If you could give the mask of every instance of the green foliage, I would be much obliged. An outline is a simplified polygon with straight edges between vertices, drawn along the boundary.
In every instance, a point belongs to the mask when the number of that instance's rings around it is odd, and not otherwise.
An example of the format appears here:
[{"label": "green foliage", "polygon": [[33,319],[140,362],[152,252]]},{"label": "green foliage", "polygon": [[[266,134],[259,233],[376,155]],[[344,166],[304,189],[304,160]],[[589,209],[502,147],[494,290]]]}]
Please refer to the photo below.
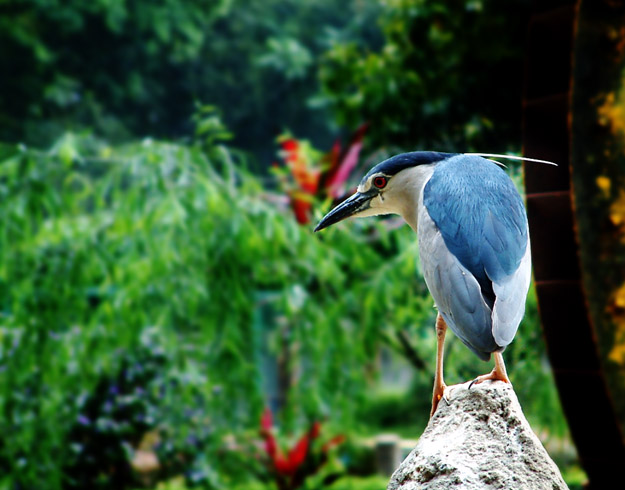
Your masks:
[{"label": "green foliage", "polygon": [[[424,364],[415,374],[420,403],[428,406],[434,347],[434,310],[417,267],[414,234],[405,226],[395,230],[394,221],[354,221],[318,235],[296,224],[289,209],[263,190],[257,180],[231,166],[236,155],[217,145],[207,153],[194,146],[186,147],[147,140],[114,148],[89,136],[67,134],[46,152],[15,146],[2,146],[0,168],[0,296],[2,316],[0,367],[5,375],[0,379],[3,442],[0,459],[4,471],[26,487],[45,480],[53,489],[64,480],[60,467],[72,468],[93,449],[76,453],[76,437],[86,418],[101,420],[95,431],[110,442],[114,458],[121,458],[120,448],[134,448],[145,432],[154,430],[178,452],[187,434],[203,440],[213,448],[189,453],[185,472],[200,458],[207,476],[219,469],[209,454],[220,446],[222,431],[255,428],[265,401],[282,408],[283,429],[290,432],[307,420],[325,418],[342,428],[359,426],[355,411],[368,401],[367,388],[381,342],[405,353],[396,339],[402,331]],[[520,392],[550,382],[533,345],[539,330],[536,324],[512,345],[509,366]],[[449,382],[467,380],[488,368],[451,337],[447,362]],[[124,382],[128,365],[152,365],[151,372]],[[128,383],[121,401],[107,398],[105,391],[117,383]],[[547,400],[540,413],[554,413],[551,391],[539,399]],[[216,435],[201,439],[198,426],[204,424]],[[178,414],[184,409],[199,415],[195,422]],[[154,397],[158,386],[169,386],[164,399]],[[133,408],[127,412],[113,408],[128,401]],[[147,393],[133,396],[139,383]],[[146,335],[155,335],[158,341],[146,344]],[[168,385],[174,378],[188,383]],[[393,421],[380,422],[380,429]]]},{"label": "green foliage", "polygon": [[210,33],[210,25],[225,12],[230,2],[226,0],[201,0],[153,2],[125,2],[106,0],[72,3],[44,0],[10,1],[0,5],[0,54],[10,68],[12,76],[0,79],[0,104],[1,138],[47,141],[49,132],[57,133],[65,126],[76,127],[76,121],[96,126],[117,137],[135,133],[145,134],[146,128],[161,135],[164,128],[176,133],[192,111],[193,91],[188,76],[185,84],[180,84],[179,76],[194,65]]},{"label": "green foliage", "polygon": [[194,127],[190,117],[197,102],[218,105],[229,128],[233,129],[237,146],[253,152],[262,162],[272,158],[274,138],[287,127],[301,134],[310,134],[328,146],[334,128],[323,110],[310,110],[305,101],[319,89],[316,74],[320,55],[329,45],[329,40],[338,41],[356,36],[363,39],[379,39],[379,33],[372,20],[380,9],[376,2],[352,0],[338,4],[332,0],[305,2],[293,0],[200,0],[153,2],[143,0],[130,2],[106,0],[67,3],[47,0],[10,0],[0,3],[0,54],[12,76],[0,78],[0,141],[22,141],[40,146],[50,144],[65,130],[80,131],[85,125],[116,141],[145,136],[172,138],[191,135]]},{"label": "green foliage", "polygon": [[[356,227],[351,234],[339,229],[318,237],[295,223],[289,209],[276,205],[253,178],[233,169],[228,161],[211,161],[201,149],[149,141],[114,148],[87,136],[68,134],[44,152],[17,146],[2,146],[0,169],[0,214],[4,217],[0,229],[1,365],[4,375],[0,380],[3,441],[0,456],[3,471],[25,486],[38,486],[44,480],[53,489],[64,479],[58,468],[75,462],[71,435],[88,400],[104,411],[98,386],[120,377],[120,349],[140,361],[145,330],[154,328],[168,359],[164,370],[176,369],[199,377],[180,399],[194,410],[201,403],[192,394],[199,389],[208,401],[202,410],[220,430],[255,426],[268,388],[272,402],[284,406],[284,428],[295,427],[301,418],[331,416],[333,422],[348,422],[354,406],[363,396],[364,370],[375,356],[380,320],[390,321],[394,306],[419,311],[423,298],[414,295],[414,259],[410,253],[398,256],[407,265],[389,269],[386,280],[369,264],[386,262],[410,236],[403,232],[389,234],[381,225],[372,237],[370,227]],[[276,358],[287,358],[280,375],[289,382],[281,387],[259,366]],[[138,399],[141,415],[151,405],[161,415],[167,409],[155,401]],[[135,428],[127,442],[131,446],[146,428]],[[408,288],[377,287],[391,280]],[[160,371],[148,386],[168,377]],[[162,431],[167,419],[155,421],[155,428]],[[224,149],[213,154],[235,158]],[[177,430],[191,431],[186,423]]]},{"label": "green foliage", "polygon": [[[371,147],[418,147],[499,151],[517,148],[522,39],[527,1],[407,1],[192,0],[187,2],[10,0],[0,4],[0,53],[13,76],[0,78],[0,139],[27,144],[0,144],[0,466],[0,488],[124,488],[145,483],[130,464],[135,451],[153,437],[148,449],[158,455],[160,488],[260,488],[224,455],[254,432],[265,404],[276,410],[281,434],[299,434],[312,420],[324,420],[330,434],[398,431],[415,437],[424,427],[429,409],[435,345],[433,304],[419,271],[414,233],[395,219],[342,223],[318,235],[296,223],[283,196],[266,191],[277,186],[246,173],[249,162],[223,142],[231,141],[264,162],[275,158],[275,137],[287,128],[326,148],[339,128],[354,129],[363,119],[371,122],[367,135]],[[567,433],[544,356],[533,295],[520,334],[505,355],[516,390],[530,420],[558,438]],[[451,335],[447,344],[446,373],[448,383],[462,382],[490,369]],[[380,349],[403,356],[413,368],[409,392],[379,390]],[[340,479],[331,488],[382,488],[385,479]],[[133,134],[188,138],[187,144],[133,138]],[[330,201],[313,204],[315,219],[330,207]],[[345,462],[348,472],[372,468],[368,465]],[[93,137],[84,127],[94,128],[106,141]],[[348,446],[346,459],[359,453]]]},{"label": "green foliage", "polygon": [[206,398],[206,376],[189,369],[182,371],[173,364],[171,357],[159,344],[157,329],[146,329],[140,345],[132,350],[117,350],[114,355],[112,374],[102,373],[91,393],[86,397],[79,397],[77,408],[79,415],[70,429],[66,442],[70,450],[69,460],[63,470],[67,488],[124,488],[141,483],[131,463],[134,450],[155,451],[161,463],[157,479],[166,479],[179,474],[186,474],[193,483],[210,484],[210,474],[203,474],[202,462],[195,461],[208,447],[214,428],[205,407],[209,404]]},{"label": "green foliage", "polygon": [[[379,490],[385,487],[388,483],[388,478],[384,476],[370,476],[368,477],[353,477],[343,478],[331,485],[325,488],[329,490]],[[247,483],[243,485],[233,487],[232,490],[273,490],[273,486],[257,483]],[[171,490],[183,490],[185,488],[171,487]],[[166,487],[162,490],[170,490],[170,487]],[[309,490],[315,487],[306,487]]]},{"label": "green foliage", "polygon": [[363,121],[371,122],[370,136],[373,147],[392,144],[405,148],[434,149],[456,151],[501,151],[519,148],[521,98],[523,74],[523,49],[530,2],[526,0],[503,2],[495,0],[466,0],[440,1],[418,0],[390,0],[381,14],[379,22],[385,37],[385,44],[377,51],[356,40],[335,43],[325,55],[319,73],[323,91],[315,100],[317,104],[330,106],[342,126],[353,127]]},{"label": "green foliage", "polygon": [[194,129],[189,117],[197,102],[218,105],[239,147],[249,150],[265,165],[272,157],[271,142],[286,128],[313,138],[316,145],[327,147],[338,128],[353,130],[365,121],[371,122],[370,148],[393,145],[405,148],[498,151],[519,148],[523,48],[529,1],[464,0],[442,1],[404,0],[351,2],[279,0],[192,0],[184,2],[117,2],[106,0],[76,4],[32,0],[4,2],[0,7],[0,53],[13,74],[0,80],[0,139],[48,144],[65,129],[77,130],[86,125],[117,141],[134,135],[162,137],[189,136]]},{"label": "green foliage", "polygon": [[[160,379],[180,378],[176,392],[178,407],[202,405],[196,393],[199,388],[209,400],[214,387],[203,346],[208,345],[196,322],[219,306],[210,303],[205,310],[207,249],[186,252],[182,246],[185,211],[180,198],[191,181],[198,184],[185,205],[212,213],[210,206],[223,204],[207,199],[202,192],[214,189],[207,176],[202,186],[192,175],[200,169],[190,161],[199,152],[148,142],[115,150],[92,139],[69,134],[45,153],[18,147],[3,147],[0,175],[3,223],[0,236],[0,288],[2,295],[1,365],[5,374],[1,388],[2,430],[5,435],[0,460],[4,472],[26,487],[55,488],[62,482],[60,467],[90,454],[73,454],[72,433],[86,402],[98,414],[96,431],[103,437],[116,437],[131,446],[149,428],[133,423],[135,416],[147,417],[155,402],[152,398],[136,397],[132,410],[108,426],[97,388],[120,376],[119,350],[129,353],[122,363],[146,364],[142,338],[149,329],[158,328],[159,344],[167,350],[167,361],[160,372],[133,380],[146,390]],[[182,420],[166,398],[157,409],[162,416],[157,423],[159,431],[172,431],[171,425]],[[203,409],[218,424],[221,414],[211,411],[208,401]],[[187,419],[185,426],[176,429],[176,437],[194,429]],[[192,268],[196,275],[175,274],[183,265]],[[130,393],[125,393],[122,400],[110,400],[112,404],[129,402]]]}]

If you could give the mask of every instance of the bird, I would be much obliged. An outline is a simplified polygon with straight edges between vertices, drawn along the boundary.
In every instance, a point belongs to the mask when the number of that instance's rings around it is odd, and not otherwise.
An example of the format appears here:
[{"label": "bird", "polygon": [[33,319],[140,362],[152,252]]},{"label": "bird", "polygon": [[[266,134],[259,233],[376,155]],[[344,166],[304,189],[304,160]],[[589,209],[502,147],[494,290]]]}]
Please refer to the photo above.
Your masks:
[{"label": "bird", "polygon": [[438,310],[435,324],[437,345],[431,416],[435,414],[441,399],[449,400],[443,373],[444,344],[447,327],[479,358],[485,362],[495,358],[492,372],[476,377],[469,386],[489,380],[510,383],[502,353],[513,340],[525,311],[525,304],[531,277],[530,241],[527,216],[522,197],[501,164],[489,158],[498,156],[554,164],[543,160],[485,153],[451,153],[428,151],[415,151],[395,155],[374,166],[361,180],[355,193],[328,212],[313,230],[317,232],[347,218],[392,214],[399,214],[416,233],[420,263],[426,285]]}]

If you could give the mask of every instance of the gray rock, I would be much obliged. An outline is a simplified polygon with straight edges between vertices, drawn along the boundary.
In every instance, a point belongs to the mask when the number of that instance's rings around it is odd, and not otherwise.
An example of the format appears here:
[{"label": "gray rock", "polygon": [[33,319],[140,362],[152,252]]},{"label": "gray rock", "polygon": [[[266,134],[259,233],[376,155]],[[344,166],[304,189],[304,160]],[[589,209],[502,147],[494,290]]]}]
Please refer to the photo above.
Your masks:
[{"label": "gray rock", "polygon": [[511,385],[501,382],[487,381],[469,388],[469,383],[449,387],[446,392],[450,404],[442,400],[415,448],[393,474],[386,490],[427,490],[458,489],[563,490],[568,488],[556,466],[527,422]]}]

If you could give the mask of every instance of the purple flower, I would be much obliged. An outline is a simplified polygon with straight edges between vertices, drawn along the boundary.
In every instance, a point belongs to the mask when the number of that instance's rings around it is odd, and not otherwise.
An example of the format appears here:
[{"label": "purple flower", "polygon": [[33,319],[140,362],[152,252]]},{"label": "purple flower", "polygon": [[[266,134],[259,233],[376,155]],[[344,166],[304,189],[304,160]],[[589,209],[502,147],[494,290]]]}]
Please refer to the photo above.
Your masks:
[{"label": "purple flower", "polygon": [[199,443],[199,441],[197,437],[193,435],[189,435],[188,437],[187,435],[186,442],[187,444],[193,446],[197,446]]}]

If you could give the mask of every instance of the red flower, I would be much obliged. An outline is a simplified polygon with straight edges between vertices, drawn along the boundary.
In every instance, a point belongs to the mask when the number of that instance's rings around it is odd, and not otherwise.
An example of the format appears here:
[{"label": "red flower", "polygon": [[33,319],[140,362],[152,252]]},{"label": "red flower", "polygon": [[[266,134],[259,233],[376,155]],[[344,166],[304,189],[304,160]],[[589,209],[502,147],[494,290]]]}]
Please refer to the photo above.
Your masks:
[{"label": "red flower", "polygon": [[292,468],[289,460],[282,454],[278,454],[273,460],[273,464],[275,469],[279,474],[284,475],[292,475],[294,472]]},{"label": "red flower", "polygon": [[322,452],[326,453],[329,449],[342,443],[346,440],[344,435],[338,435],[331,439],[322,446]]},{"label": "red flower", "polygon": [[308,454],[309,444],[309,439],[307,435],[303,435],[297,443],[291,450],[289,453],[289,461],[291,465],[293,473],[303,464]]},{"label": "red flower", "polygon": [[261,435],[263,435],[270,432],[272,428],[273,424],[273,419],[271,410],[267,407],[266,407],[261,417]]},{"label": "red flower", "polygon": [[282,141],[281,145],[284,150],[288,152],[293,152],[297,151],[299,147],[299,144],[296,139],[290,138],[283,141]]},{"label": "red flower", "polygon": [[288,456],[284,456],[282,453],[277,454],[273,461],[276,471],[281,474],[290,476],[294,475],[304,462],[308,454],[309,440],[307,436],[303,436],[289,452]]},{"label": "red flower", "polygon": [[302,436],[293,448],[289,452],[286,457],[279,448],[272,432],[273,418],[270,408],[266,408],[261,417],[261,426],[260,433],[265,442],[265,451],[270,458],[276,471],[285,475],[293,475],[304,462],[308,454],[309,444],[309,435]]},{"label": "red flower", "polygon": [[306,224],[310,222],[310,217],[311,201],[300,199],[291,194],[291,205],[297,221],[300,224]]},{"label": "red flower", "polygon": [[347,148],[342,153],[340,143],[337,141],[328,155],[330,161],[330,165],[325,175],[324,182],[324,186],[327,194],[334,199],[341,197],[345,190],[344,186],[351,173],[357,165],[361,148],[362,150],[364,136],[368,128],[368,124],[362,124],[354,134]]},{"label": "red flower", "polygon": [[315,421],[312,426],[310,432],[310,437],[311,439],[315,439],[319,437],[321,429],[321,424],[319,421]]},{"label": "red flower", "polygon": [[279,141],[282,151],[282,157],[290,174],[290,179],[284,178],[281,182],[291,200],[291,205],[298,223],[305,224],[310,222],[312,204],[316,196],[329,197],[336,199],[342,196],[345,191],[345,184],[349,176],[357,165],[364,138],[368,125],[364,124],[358,128],[345,148],[341,147],[340,141],[336,141],[329,152],[321,159],[310,150],[309,145],[301,143],[294,138],[289,136]]},{"label": "red flower", "polygon": [[278,451],[276,440],[271,431],[273,423],[273,419],[271,411],[267,406],[264,411],[261,417],[261,428],[260,432],[265,441],[265,450],[268,455],[273,458]]},{"label": "red flower", "polygon": [[267,407],[260,418],[260,433],[264,440],[267,459],[267,467],[273,475],[279,490],[293,490],[301,487],[305,479],[318,471],[327,461],[327,453],[330,448],[343,442],[344,436],[337,436],[325,443],[321,448],[321,453],[314,454],[312,442],[320,436],[321,424],[317,421],[312,424],[307,432],[301,436],[292,448],[285,455],[278,445],[272,431],[273,419],[271,411]]},{"label": "red flower", "polygon": [[274,436],[270,434],[265,437],[265,450],[270,457],[275,458],[278,452],[278,449],[276,441]]}]

